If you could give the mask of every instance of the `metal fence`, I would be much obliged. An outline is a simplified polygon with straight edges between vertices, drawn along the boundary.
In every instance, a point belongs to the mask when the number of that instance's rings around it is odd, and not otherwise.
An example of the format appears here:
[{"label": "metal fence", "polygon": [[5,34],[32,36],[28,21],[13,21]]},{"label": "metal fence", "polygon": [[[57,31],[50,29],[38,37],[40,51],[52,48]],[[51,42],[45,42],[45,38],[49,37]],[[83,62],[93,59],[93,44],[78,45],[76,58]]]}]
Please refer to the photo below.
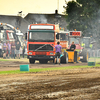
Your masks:
[{"label": "metal fence", "polygon": [[96,50],[89,50],[89,53],[90,57],[100,57],[100,49]]}]

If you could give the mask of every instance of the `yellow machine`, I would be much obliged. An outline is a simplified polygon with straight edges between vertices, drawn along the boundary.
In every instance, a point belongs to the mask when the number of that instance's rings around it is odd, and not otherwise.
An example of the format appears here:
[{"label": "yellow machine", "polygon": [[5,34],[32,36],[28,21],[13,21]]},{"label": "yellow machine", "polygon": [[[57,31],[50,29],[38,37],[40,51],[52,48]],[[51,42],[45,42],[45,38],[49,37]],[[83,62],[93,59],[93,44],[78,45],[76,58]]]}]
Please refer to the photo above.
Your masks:
[{"label": "yellow machine", "polygon": [[80,61],[80,58],[78,54],[77,55],[77,51],[66,51],[68,54],[68,62],[71,63],[75,63]]},{"label": "yellow machine", "polygon": [[73,51],[67,51],[68,55],[69,55],[68,58],[68,62],[75,62],[76,58],[75,60],[75,52]]}]

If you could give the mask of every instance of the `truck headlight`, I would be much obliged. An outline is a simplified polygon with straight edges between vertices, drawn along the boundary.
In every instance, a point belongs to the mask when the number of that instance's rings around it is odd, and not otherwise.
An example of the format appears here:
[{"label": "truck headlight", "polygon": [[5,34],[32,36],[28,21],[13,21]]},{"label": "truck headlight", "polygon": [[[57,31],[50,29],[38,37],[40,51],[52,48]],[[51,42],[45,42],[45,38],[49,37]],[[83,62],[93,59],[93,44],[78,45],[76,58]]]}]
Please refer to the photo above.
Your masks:
[{"label": "truck headlight", "polygon": [[50,53],[50,55],[53,55],[53,53]]},{"label": "truck headlight", "polygon": [[29,54],[32,54],[32,52],[29,52]]}]

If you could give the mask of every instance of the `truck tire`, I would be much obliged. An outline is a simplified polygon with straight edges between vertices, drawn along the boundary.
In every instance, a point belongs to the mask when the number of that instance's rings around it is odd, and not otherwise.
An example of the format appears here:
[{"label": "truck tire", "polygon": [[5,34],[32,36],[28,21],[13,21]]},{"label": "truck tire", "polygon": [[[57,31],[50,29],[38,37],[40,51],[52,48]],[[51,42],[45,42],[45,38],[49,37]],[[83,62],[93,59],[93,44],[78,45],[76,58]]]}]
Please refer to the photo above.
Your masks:
[{"label": "truck tire", "polygon": [[64,56],[61,57],[61,63],[68,63],[68,53],[66,52],[64,52]]},{"label": "truck tire", "polygon": [[39,60],[39,63],[44,64],[45,64],[49,61],[47,60]]},{"label": "truck tire", "polygon": [[30,64],[35,63],[35,59],[30,58],[29,60]]},{"label": "truck tire", "polygon": [[83,56],[83,59],[79,60],[83,62],[88,62],[89,55],[87,50],[85,48],[80,55],[81,56]]}]

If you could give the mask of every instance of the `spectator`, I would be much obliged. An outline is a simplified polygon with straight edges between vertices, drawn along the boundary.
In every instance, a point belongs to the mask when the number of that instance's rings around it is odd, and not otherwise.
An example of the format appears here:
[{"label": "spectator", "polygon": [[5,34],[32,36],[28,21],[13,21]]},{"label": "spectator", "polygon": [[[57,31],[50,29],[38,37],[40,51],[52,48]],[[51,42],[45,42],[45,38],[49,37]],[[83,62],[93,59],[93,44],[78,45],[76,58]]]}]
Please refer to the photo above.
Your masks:
[{"label": "spectator", "polygon": [[19,40],[16,45],[16,52],[17,58],[21,59],[20,58],[20,52],[21,46],[19,42]]},{"label": "spectator", "polygon": [[2,53],[3,45],[0,40],[0,57],[2,57]]},{"label": "spectator", "polygon": [[15,50],[16,48],[14,40],[11,45],[11,57],[15,59]]},{"label": "spectator", "polygon": [[8,40],[7,46],[8,52],[8,59],[10,56],[11,48],[11,44]]},{"label": "spectator", "polygon": [[3,57],[5,59],[6,59],[7,47],[7,42],[4,42],[3,47],[3,52],[4,50]]},{"label": "spectator", "polygon": [[57,42],[57,45],[55,47],[56,51],[54,63],[55,64],[57,60],[57,56],[59,59],[59,66],[60,64],[60,57],[62,46],[61,47],[60,42]]},{"label": "spectator", "polygon": [[25,43],[23,43],[22,52],[23,57],[24,59],[25,47]]}]

